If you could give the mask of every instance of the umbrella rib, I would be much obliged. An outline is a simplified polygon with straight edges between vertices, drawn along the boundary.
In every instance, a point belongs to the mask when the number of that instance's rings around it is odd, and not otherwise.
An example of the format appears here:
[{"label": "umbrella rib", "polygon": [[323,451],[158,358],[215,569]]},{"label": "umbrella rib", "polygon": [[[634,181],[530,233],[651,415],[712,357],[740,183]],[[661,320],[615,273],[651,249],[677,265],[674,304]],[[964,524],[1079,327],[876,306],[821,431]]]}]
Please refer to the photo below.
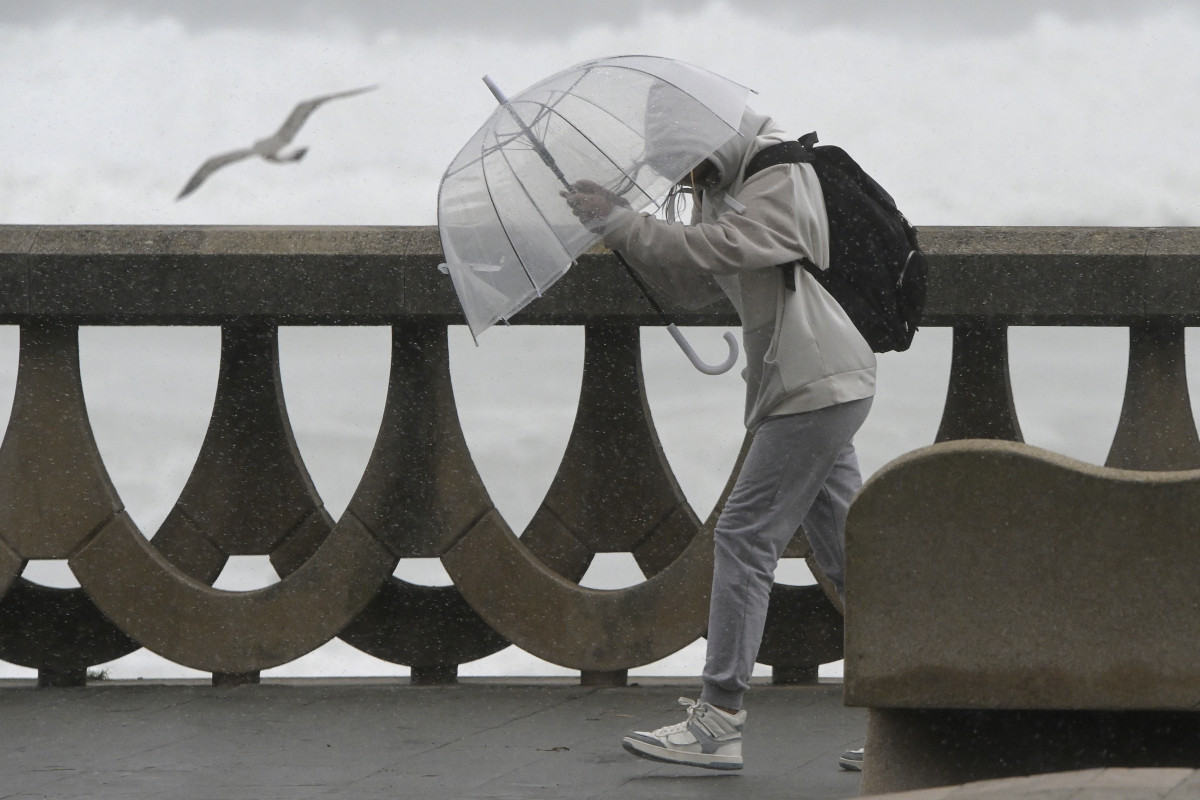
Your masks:
[{"label": "umbrella rib", "polygon": [[[703,103],[696,95],[680,86],[676,83],[665,78],[646,69],[633,66],[621,65],[620,69],[626,69],[640,73],[670,86],[691,98],[703,107],[708,108],[707,104]],[[757,93],[752,89],[735,81],[724,80],[738,86],[750,93]],[[621,61],[622,57],[613,57],[611,61]],[[730,125],[733,130],[737,131],[737,127]]]},{"label": "umbrella rib", "polygon": [[[484,147],[482,152],[478,157],[464,163],[454,170],[448,170],[444,177],[456,174],[481,161],[493,152],[503,150],[512,142],[527,138],[531,140],[531,148],[537,150],[537,145],[532,130],[532,126],[537,124],[551,107],[549,103],[535,103],[543,110],[534,116],[533,120],[527,125],[515,117],[513,119],[526,129],[504,137],[496,136],[496,143],[490,147]],[[578,84],[590,72],[589,68],[567,89],[558,91],[560,95],[559,102],[569,96],[569,90]],[[503,107],[502,105],[494,114],[499,112]],[[509,104],[513,102],[519,102],[519,97],[517,101],[511,100]],[[531,103],[534,101],[525,101]]]},{"label": "umbrella rib", "polygon": [[[566,257],[574,264],[574,259],[566,245],[559,236],[553,224],[547,217],[523,183],[518,180],[518,185],[531,206],[545,225],[547,230],[551,233]],[[514,253],[521,264],[522,268],[539,297],[542,297],[543,289],[529,272],[508,231],[506,223],[493,199],[493,205],[497,210],[497,218]],[[504,160],[505,164],[512,168],[507,151],[501,150],[500,155]],[[485,160],[484,165],[485,173],[487,168]],[[489,185],[489,197],[491,197],[491,191]],[[544,288],[549,289],[549,284]]]},{"label": "umbrella rib", "polygon": [[466,161],[455,169],[448,169],[443,176],[443,182],[446,178],[459,174],[475,164],[480,163],[489,155],[494,152],[506,148],[511,142],[519,140],[524,136],[523,132],[503,137],[496,136],[496,144],[482,147],[482,151],[479,156]]},{"label": "umbrella rib", "polygon": [[[624,175],[627,181],[653,202],[654,198],[630,175],[564,115],[556,110],[558,105],[568,98],[574,98],[593,107],[622,126],[633,135],[643,139],[644,134],[638,131],[618,115],[585,96],[574,94],[573,89],[598,67],[593,66],[583,70],[570,86],[562,89],[550,90],[552,94],[557,94],[559,99],[555,102],[540,103],[542,110],[534,116],[529,128],[539,123],[542,118],[553,113],[574,129]],[[642,74],[651,75],[643,70],[636,70]],[[684,92],[695,101],[694,95]],[[515,102],[521,102],[519,97]]]},{"label": "umbrella rib", "polygon": [[[585,68],[569,87],[553,91],[559,95],[558,101],[553,103],[535,103],[542,108],[528,125],[530,129],[545,116],[551,114],[555,115],[573,129],[612,165],[625,176],[628,181],[653,202],[654,198],[640,184],[635,177],[628,174],[600,147],[568,118],[557,110],[557,105],[567,98],[572,97],[590,105],[615,120],[633,133],[638,133],[622,119],[589,98],[571,93],[573,89],[595,70],[609,65],[601,65]],[[634,66],[622,64],[620,68],[641,74],[669,86],[690,98],[708,111],[708,106],[693,94],[676,83],[648,70]],[[740,130],[709,110],[710,114],[730,129],[732,135],[740,135]],[[534,105],[534,101],[522,101],[518,96],[509,103],[527,102]]]},{"label": "umbrella rib", "polygon": [[[571,90],[581,82],[593,71],[608,65],[590,66],[582,72],[568,88],[555,90],[559,96],[558,103],[538,103],[543,110],[535,116],[529,127],[539,122],[544,115],[551,113],[557,113],[555,109],[559,102],[569,97],[573,97],[589,104],[603,112],[635,133],[634,129],[614,114],[586,97],[571,94]],[[644,75],[669,86],[693,99],[699,104],[707,108],[695,95],[671,81],[651,71],[634,66],[621,65],[620,69],[626,69]],[[503,140],[497,139],[497,144],[479,157],[463,164],[457,170],[445,173],[449,175],[456,174],[482,159],[492,151],[505,147],[510,142],[524,137],[524,132],[518,132]],[[738,129],[717,116],[717,118],[735,133],[739,133]],[[509,101],[514,103],[534,101],[522,101],[519,97]],[[558,113],[559,118],[566,119],[562,114]],[[635,182],[640,191],[643,188]],[[649,195],[643,189],[643,193]]]},{"label": "umbrella rib", "polygon": [[[640,73],[669,86],[690,98],[700,106],[704,108],[732,131],[730,138],[734,135],[743,135],[738,127],[730,124],[714,112],[693,93],[683,88],[676,83],[645,69],[634,66],[622,65],[621,68]],[[730,81],[750,92],[755,91],[743,85]],[[620,59],[614,57],[615,61]]]},{"label": "umbrella rib", "polygon": [[569,87],[559,90],[551,90],[551,92],[557,91],[559,95],[558,101],[554,103],[541,103],[542,109],[542,113],[535,114],[533,119],[529,126],[532,130],[533,125],[538,123],[545,113],[549,113],[557,104],[567,98],[577,96],[569,93],[591,73],[594,67],[590,67],[582,70],[580,74]]},{"label": "umbrella rib", "polygon": [[[612,251],[618,261],[627,271],[639,289],[662,320],[671,325],[671,320],[655,299],[645,284],[619,252]],[[562,249],[565,254],[570,258],[570,254],[566,246],[559,237],[553,225],[545,215],[523,183],[519,182],[517,184]],[[503,219],[500,215],[498,208],[493,201],[493,207],[497,208],[497,217],[506,236],[523,269],[541,298],[542,293],[525,266],[523,259],[512,244],[512,240],[508,233]],[[614,165],[621,174],[625,174],[623,170],[589,137],[554,109],[555,114],[573,129],[577,131],[583,139],[593,145],[596,150]],[[558,178],[565,182],[565,178],[555,164],[547,163],[548,168],[552,169]],[[626,179],[634,183],[644,195],[649,196],[647,192],[632,178],[626,175]],[[500,149],[501,157],[511,166],[507,151]],[[485,173],[487,168],[485,159],[483,163]],[[531,129],[528,135],[535,136]],[[550,107],[546,107],[547,112],[551,111]],[[489,185],[489,198],[491,196]]]},{"label": "umbrella rib", "polygon": [[[568,98],[574,98],[595,108],[637,136],[637,131],[621,118],[589,98],[571,93],[596,67],[590,67],[583,70],[568,87],[550,90],[551,95],[557,95],[557,100],[550,102],[538,102],[517,98],[509,100],[509,105],[521,103],[525,103],[538,106],[540,110],[534,116],[530,123],[519,122],[526,130],[509,138],[504,144],[519,139],[523,134],[529,137],[535,150],[540,146],[544,151],[545,143],[538,140],[532,128],[548,115],[553,114],[574,130],[634,186],[653,203],[653,198],[647,190],[643,188],[636,178],[630,175],[589,136],[585,133],[566,116],[557,110],[557,106]],[[502,150],[504,145],[498,143],[493,150]],[[635,70],[654,78],[657,77],[642,70]],[[680,91],[696,100],[695,96],[680,89]],[[675,86],[667,80],[663,82]]]},{"label": "umbrella rib", "polygon": [[[520,130],[500,137],[493,128],[490,137],[481,130],[479,154],[443,176],[443,187],[447,177],[459,174],[477,163],[482,171],[483,183],[496,220],[511,252],[517,261],[530,286],[538,297],[575,263],[575,257],[525,183],[516,179],[516,185],[568,262],[556,275],[551,269],[549,282],[543,288],[532,274],[529,265],[517,246],[518,239],[509,227],[518,221],[506,219],[497,200],[496,189],[486,177],[494,168],[490,157],[499,153],[502,163],[514,176],[518,174],[512,160],[511,145],[525,140],[568,191],[572,187],[542,138],[533,128],[547,126],[547,119],[559,119],[622,177],[622,195],[632,186],[653,203],[654,199],[638,179],[644,162],[636,160],[628,171],[590,135],[559,109],[570,98],[577,99],[635,135],[639,133],[631,124],[590,97],[573,93],[582,82],[595,71],[610,66],[640,74],[671,88],[695,102],[730,130],[730,137],[740,133],[739,127],[729,122],[700,99],[696,94],[655,72],[629,63],[588,65],[563,88],[554,88],[552,79],[542,84],[543,102],[519,99],[510,100],[497,93],[504,111],[497,109],[497,113],[507,112],[517,124]],[[667,317],[626,262],[616,254],[661,317]],[[516,104],[535,104],[534,114],[528,124],[512,108]],[[502,314],[500,318],[507,322],[508,314]],[[439,188],[439,209],[441,204],[441,188]],[[542,245],[533,239],[530,244]]]},{"label": "umbrella rib", "polygon": [[[673,82],[654,72],[640,67],[620,63],[619,68],[639,73],[671,87],[692,99],[701,106],[707,109],[707,104],[703,103],[696,95]],[[598,69],[613,68],[614,64],[594,64],[586,67],[571,86],[572,89],[593,71]],[[618,62],[630,58],[645,58],[645,56],[626,56],[607,59],[612,62]],[[754,90],[750,89],[742,84],[724,79],[744,89],[748,92],[754,93]],[[722,119],[720,120],[737,134],[739,132],[737,127],[729,124]],[[560,90],[564,98],[568,96],[576,96],[567,94],[567,90]],[[551,110],[548,105],[545,110]]]},{"label": "umbrella rib", "polygon": [[488,169],[486,158],[480,158],[481,166],[485,174],[484,185],[487,190],[489,200],[496,211],[496,218],[508,244],[530,284],[539,298],[543,295],[537,282],[530,273],[513,240],[501,215],[490,184],[485,177]]},{"label": "umbrella rib", "polygon": [[[553,108],[547,107],[546,112],[554,114],[568,126],[577,132],[580,137],[594,148],[598,154],[611,164],[621,174],[646,197],[653,203],[653,198],[650,194],[638,181],[635,176],[631,175],[588,135],[568,118]],[[578,98],[624,125],[625,123],[606,109],[585,98]],[[626,125],[629,130],[636,133],[632,128]]]}]

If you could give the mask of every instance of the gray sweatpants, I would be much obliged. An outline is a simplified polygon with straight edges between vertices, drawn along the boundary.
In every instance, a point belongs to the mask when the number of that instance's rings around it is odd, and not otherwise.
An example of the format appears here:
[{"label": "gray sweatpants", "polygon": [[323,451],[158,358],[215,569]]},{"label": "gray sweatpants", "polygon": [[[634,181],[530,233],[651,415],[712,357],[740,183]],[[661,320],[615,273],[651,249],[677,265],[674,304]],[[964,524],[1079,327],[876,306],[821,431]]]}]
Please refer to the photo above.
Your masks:
[{"label": "gray sweatpants", "polygon": [[782,553],[803,522],[817,565],[844,596],[844,526],[849,505],[862,483],[852,439],[871,409],[871,397],[805,413],[769,418],[758,427],[732,492],[724,506],[715,529],[713,582],[701,700],[723,707],[740,710],[761,642],[775,570]]}]

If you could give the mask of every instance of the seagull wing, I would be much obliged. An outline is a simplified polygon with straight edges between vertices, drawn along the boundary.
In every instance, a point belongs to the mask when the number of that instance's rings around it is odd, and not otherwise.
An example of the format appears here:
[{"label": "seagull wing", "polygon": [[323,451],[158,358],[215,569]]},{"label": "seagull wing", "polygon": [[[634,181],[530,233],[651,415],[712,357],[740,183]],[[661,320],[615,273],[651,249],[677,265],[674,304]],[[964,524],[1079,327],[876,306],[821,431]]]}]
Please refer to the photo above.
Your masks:
[{"label": "seagull wing", "polygon": [[312,112],[320,105],[330,100],[359,94],[376,89],[375,85],[324,95],[301,102],[294,109],[277,132],[269,139],[280,148],[290,142]]},{"label": "seagull wing", "polygon": [[199,169],[194,173],[176,199],[181,199],[196,190],[207,177],[219,168],[256,154],[254,149],[240,149],[215,156],[205,161]]}]

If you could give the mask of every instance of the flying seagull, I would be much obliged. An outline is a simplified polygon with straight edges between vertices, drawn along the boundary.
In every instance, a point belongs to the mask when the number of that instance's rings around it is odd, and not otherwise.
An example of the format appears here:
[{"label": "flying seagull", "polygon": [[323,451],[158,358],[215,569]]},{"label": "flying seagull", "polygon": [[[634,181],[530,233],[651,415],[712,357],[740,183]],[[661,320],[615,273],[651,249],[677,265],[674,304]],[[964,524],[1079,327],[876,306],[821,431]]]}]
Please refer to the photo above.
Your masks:
[{"label": "flying seagull", "polygon": [[359,94],[378,88],[374,85],[325,95],[301,102],[294,109],[279,129],[271,136],[257,141],[250,147],[227,152],[210,158],[195,172],[177,197],[177,201],[195,191],[208,176],[221,167],[252,156],[257,156],[274,163],[294,162],[301,159],[307,151],[307,147],[297,149],[287,154],[280,153],[292,140],[303,124],[318,106],[330,100]]}]

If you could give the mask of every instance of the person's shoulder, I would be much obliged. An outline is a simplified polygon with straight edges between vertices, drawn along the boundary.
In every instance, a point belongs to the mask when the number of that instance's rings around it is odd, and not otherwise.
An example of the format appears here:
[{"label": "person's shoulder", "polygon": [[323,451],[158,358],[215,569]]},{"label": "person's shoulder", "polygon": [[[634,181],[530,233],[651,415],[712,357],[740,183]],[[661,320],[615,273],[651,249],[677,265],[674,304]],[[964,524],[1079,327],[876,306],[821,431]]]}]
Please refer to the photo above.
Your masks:
[{"label": "person's shoulder", "polygon": [[742,177],[742,189],[752,186],[761,189],[786,185],[806,180],[805,168],[811,169],[811,165],[783,160],[752,170],[748,168],[752,166],[748,161]]}]

